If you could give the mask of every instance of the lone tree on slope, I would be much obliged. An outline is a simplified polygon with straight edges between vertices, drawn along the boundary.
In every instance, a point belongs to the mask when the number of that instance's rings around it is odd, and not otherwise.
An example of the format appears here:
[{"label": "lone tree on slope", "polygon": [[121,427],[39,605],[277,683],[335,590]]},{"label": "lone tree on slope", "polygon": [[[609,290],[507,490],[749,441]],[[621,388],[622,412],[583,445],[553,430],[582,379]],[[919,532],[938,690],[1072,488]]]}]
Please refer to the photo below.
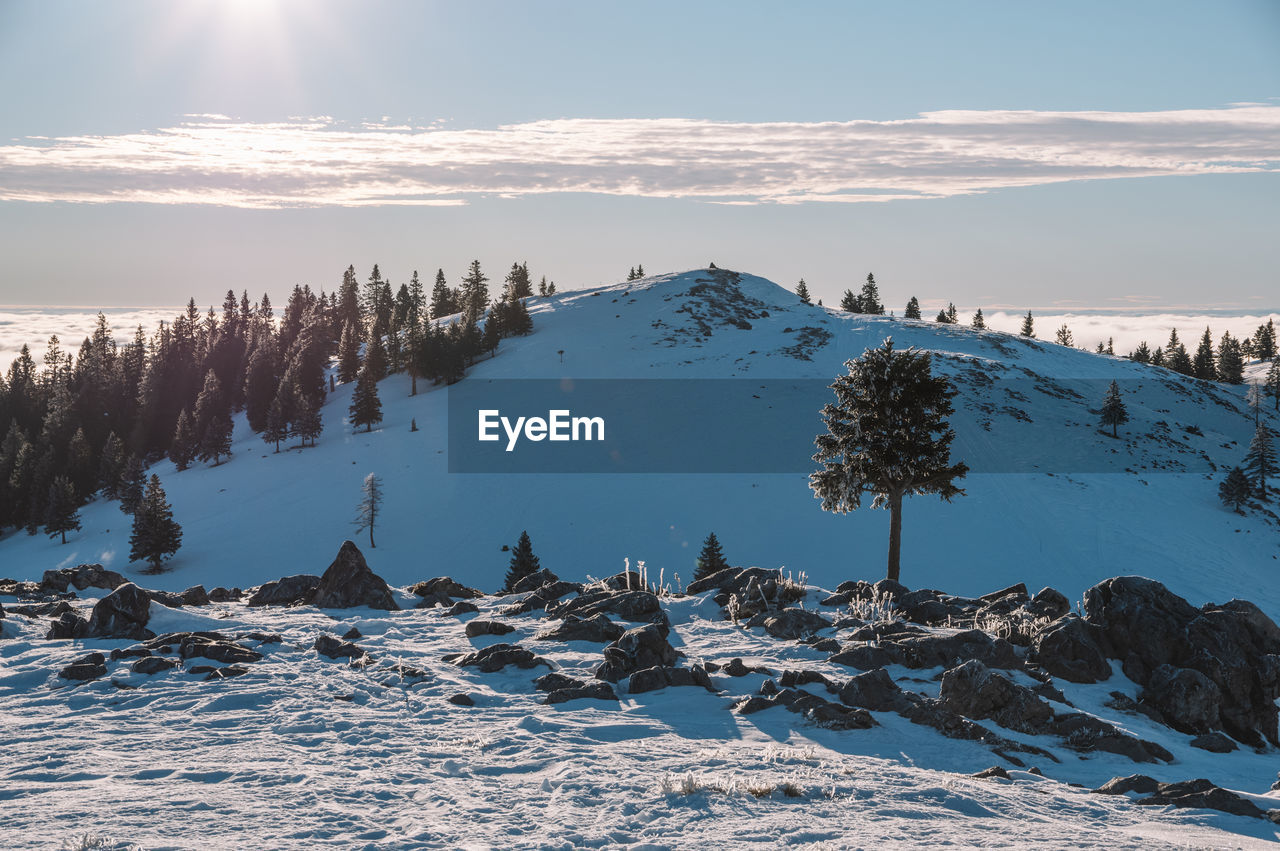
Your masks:
[{"label": "lone tree on slope", "polygon": [[539,560],[532,550],[531,541],[527,531],[523,531],[514,550],[505,579],[504,592],[510,592],[519,581],[525,577],[537,572],[540,568]]},{"label": "lone tree on slope", "polygon": [[1020,336],[1031,338],[1035,338],[1034,325],[1034,321],[1032,311],[1028,310],[1020,330]]},{"label": "lone tree on slope", "polygon": [[1241,467],[1234,467],[1219,485],[1219,496],[1224,505],[1240,514],[1244,513],[1242,509],[1251,495],[1252,487],[1247,475]]},{"label": "lone tree on slope", "polygon": [[1266,426],[1259,424],[1256,429],[1245,458],[1244,470],[1251,477],[1257,496],[1264,501],[1268,498],[1267,477],[1275,472],[1277,464],[1271,435]]},{"label": "lone tree on slope", "polygon": [[1113,438],[1118,437],[1118,426],[1127,422],[1129,418],[1119,390],[1117,382],[1113,380],[1105,396],[1100,415],[1101,421],[1104,426],[1111,426],[1113,430]]},{"label": "lone tree on slope", "polygon": [[969,471],[964,463],[950,463],[950,445],[955,435],[946,419],[953,411],[950,399],[956,394],[947,379],[931,375],[931,356],[912,348],[896,352],[890,338],[883,345],[845,363],[848,374],[839,376],[832,385],[837,401],[826,405],[821,412],[829,432],[816,437],[817,452],[812,458],[824,467],[810,476],[811,487],[825,510],[843,514],[860,508],[863,493],[874,494],[872,508],[889,507],[891,517],[887,567],[887,578],[897,581],[900,574],[902,497],[915,494],[936,494],[947,501],[964,492],[953,483]]},{"label": "lone tree on slope", "polygon": [[130,542],[130,561],[148,561],[151,565],[147,572],[158,573],[165,558],[176,553],[181,545],[182,531],[180,525],[173,520],[172,511],[157,475],[152,474],[142,501],[135,513]]},{"label": "lone tree on slope", "polygon": [[357,509],[356,517],[353,522],[359,535],[366,527],[369,531],[370,547],[375,549],[374,532],[377,517],[380,512],[383,498],[382,489],[382,481],[376,474],[371,472],[365,477],[362,487],[362,497]]},{"label": "lone tree on slope", "polygon": [[796,289],[796,293],[802,303],[807,304],[812,304],[811,297],[805,281],[801,279]]},{"label": "lone tree on slope", "polygon": [[730,566],[724,557],[721,545],[713,531],[705,538],[700,552],[696,560],[696,566],[693,578],[696,582]]}]

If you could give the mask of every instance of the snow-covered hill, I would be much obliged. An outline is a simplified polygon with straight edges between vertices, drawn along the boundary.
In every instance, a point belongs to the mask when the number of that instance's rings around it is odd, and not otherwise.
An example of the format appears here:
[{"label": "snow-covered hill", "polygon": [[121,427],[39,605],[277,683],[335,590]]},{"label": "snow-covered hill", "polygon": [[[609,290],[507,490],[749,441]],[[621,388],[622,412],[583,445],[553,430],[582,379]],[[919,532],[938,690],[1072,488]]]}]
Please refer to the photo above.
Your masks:
[{"label": "snow-covered hill", "polygon": [[[997,332],[872,316],[856,316],[800,303],[793,293],[759,277],[699,270],[531,300],[535,333],[504,341],[496,357],[473,366],[465,383],[502,378],[659,378],[832,379],[845,361],[886,338],[937,353],[936,368],[957,380],[955,455],[975,471],[962,483],[968,494],[950,504],[919,497],[908,500],[904,514],[903,582],[975,594],[1023,580],[1034,589],[1050,583],[1074,598],[1104,576],[1135,573],[1156,577],[1195,603],[1237,595],[1254,600],[1273,616],[1280,615],[1280,532],[1265,516],[1239,517],[1221,508],[1215,492],[1225,468],[1240,462],[1253,427],[1241,390],[1196,382],[1165,371]],[[146,579],[151,587],[251,586],[282,574],[319,571],[350,528],[363,476],[375,470],[385,482],[386,505],[369,562],[394,584],[445,573],[484,589],[498,586],[509,556],[502,550],[527,528],[543,564],[570,578],[614,573],[626,557],[687,581],[698,545],[715,530],[731,563],[787,568],[823,585],[883,575],[888,517],[868,509],[843,517],[822,513],[803,474],[629,475],[492,475],[447,473],[447,388],[433,387],[409,398],[409,378],[398,374],[380,384],[385,420],[369,435],[344,424],[351,388],[340,385],[324,406],[325,431],[317,447],[275,454],[238,419],[231,462],[177,473],[168,461],[156,466],[184,531],[184,546],[165,575]],[[48,568],[95,561],[134,576],[139,566],[127,564],[129,522],[115,504],[98,501],[83,510],[83,527],[66,545],[19,533],[0,540],[0,576],[37,579]],[[1111,379],[1120,380],[1132,419],[1117,441],[1099,432],[1095,412]],[[788,411],[800,454],[819,430],[818,400]]]}]

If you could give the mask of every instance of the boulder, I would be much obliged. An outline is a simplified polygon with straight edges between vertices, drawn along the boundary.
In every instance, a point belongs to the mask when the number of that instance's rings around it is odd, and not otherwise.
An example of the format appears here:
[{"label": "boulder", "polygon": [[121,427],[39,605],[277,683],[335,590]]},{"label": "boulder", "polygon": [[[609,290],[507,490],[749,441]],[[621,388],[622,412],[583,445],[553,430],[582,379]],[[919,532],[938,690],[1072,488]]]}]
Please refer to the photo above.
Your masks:
[{"label": "boulder", "polygon": [[362,553],[352,541],[348,540],[343,543],[335,559],[323,574],[312,595],[310,600],[316,607],[329,609],[363,607],[392,611],[399,609],[386,582],[371,571]]},{"label": "boulder", "polygon": [[572,614],[566,615],[558,625],[537,635],[536,640],[583,641],[606,643],[614,641],[623,635],[624,629],[601,612],[585,619]]},{"label": "boulder", "polygon": [[65,639],[79,639],[88,636],[88,622],[72,612],[63,612],[51,625],[45,637],[50,640]]},{"label": "boulder", "polygon": [[869,670],[891,664],[900,664],[914,669],[938,667],[949,668],[974,658],[991,668],[1013,669],[1021,667],[1022,663],[1012,644],[1000,638],[992,638],[981,630],[967,630],[948,635],[928,634],[908,634],[889,640],[881,640],[877,646],[853,644],[831,657],[829,661]]},{"label": "boulder", "polygon": [[106,569],[100,564],[81,564],[76,567],[45,571],[40,586],[42,590],[63,593],[68,591],[69,585],[78,590],[84,590],[91,587],[111,591],[128,581],[121,574]]},{"label": "boulder", "polygon": [[1265,818],[1267,814],[1252,802],[1234,793],[1218,787],[1206,779],[1196,779],[1174,783],[1160,783],[1154,794],[1135,802],[1140,805],[1171,805],[1177,808],[1189,808],[1212,809],[1236,815],[1258,818]]},{"label": "boulder", "polygon": [[603,585],[613,591],[648,591],[655,594],[657,590],[654,585],[645,583],[640,573],[632,570],[627,570],[600,580]]},{"label": "boulder", "polygon": [[179,655],[182,659],[203,658],[224,663],[237,663],[256,662],[263,658],[262,654],[234,642],[222,640],[213,640],[197,634],[193,634],[181,641],[179,648]]},{"label": "boulder", "polygon": [[1036,634],[1032,642],[1029,658],[1051,675],[1076,683],[1094,683],[1108,679],[1112,671],[1103,649],[1106,644],[1106,639],[1101,629],[1075,615],[1070,615],[1061,618]]},{"label": "boulder", "polygon": [[771,612],[764,612],[750,619],[747,623],[747,627],[763,626],[767,633],[776,638],[794,640],[832,626],[832,622],[818,613],[796,607],[791,607]]},{"label": "boulder", "polygon": [[190,606],[205,606],[211,604],[211,598],[202,585],[195,585],[181,592],[179,596],[184,604]]},{"label": "boulder", "polygon": [[581,592],[582,585],[575,583],[557,581],[542,586],[536,590],[527,593],[521,600],[506,607],[502,610],[505,615],[518,615],[538,610],[547,609],[567,594]]},{"label": "boulder", "polygon": [[657,666],[637,671],[631,675],[628,684],[628,693],[635,694],[649,692],[667,687],[700,686],[711,692],[716,691],[705,668],[696,665],[690,668],[682,668],[667,666]]},{"label": "boulder", "polygon": [[457,693],[447,698],[448,702],[454,705],[466,707],[475,707],[475,700],[465,693]]},{"label": "boulder", "polygon": [[205,681],[227,679],[243,675],[249,673],[249,669],[239,665],[232,664],[227,666],[218,668],[216,667],[212,668],[204,666],[198,666],[189,669],[188,673],[206,673]]},{"label": "boulder", "polygon": [[173,592],[144,589],[148,597],[153,601],[169,608],[182,608],[186,603],[178,593]]},{"label": "boulder", "polygon": [[447,576],[433,578],[413,585],[409,590],[417,596],[426,597],[439,594],[452,598],[463,598],[470,599],[484,596],[483,592],[464,585]]},{"label": "boulder", "polygon": [[560,578],[546,568],[542,568],[517,580],[508,593],[526,593],[535,591],[545,586],[558,583]]},{"label": "boulder", "polygon": [[467,637],[472,638],[490,635],[499,636],[508,634],[514,631],[514,627],[509,624],[500,621],[475,619],[467,623],[465,627],[465,633]]},{"label": "boulder", "polygon": [[121,659],[140,658],[147,658],[153,655],[151,650],[142,645],[134,645],[124,648],[116,648],[111,650],[109,658],[114,662]]},{"label": "boulder", "polygon": [[690,583],[686,589],[686,593],[693,595],[705,593],[714,590],[729,593],[743,592],[753,579],[762,584],[770,580],[777,581],[780,577],[780,570],[755,567],[743,568],[730,567]]},{"label": "boulder", "polygon": [[354,663],[367,659],[367,651],[352,643],[343,641],[331,635],[322,634],[316,638],[313,647],[319,654],[332,659],[349,658]]},{"label": "boulder", "polygon": [[978,779],[995,779],[1012,780],[1007,770],[999,766],[993,766],[971,775]]},{"label": "boulder", "polygon": [[1007,728],[1030,734],[1042,733],[1053,717],[1053,708],[1029,689],[1014,683],[1002,675],[994,673],[978,660],[971,660],[944,673],[941,684],[940,699],[950,708],[960,714],[973,719],[989,719]]},{"label": "boulder", "polygon": [[517,644],[498,643],[465,655],[456,660],[456,665],[478,667],[481,672],[490,673],[498,671],[508,665],[513,665],[522,669],[528,669],[540,665],[552,668],[551,663]]},{"label": "boulder", "polygon": [[60,678],[78,681],[86,681],[98,678],[105,675],[107,671],[104,654],[93,652],[75,661],[62,669],[59,673]]},{"label": "boulder", "polygon": [[310,599],[322,579],[318,576],[307,574],[298,574],[265,583],[253,592],[246,604],[250,607],[273,606],[294,606],[301,605]]},{"label": "boulder", "polygon": [[784,689],[762,696],[752,696],[741,700],[733,707],[736,713],[746,715],[777,706],[781,706],[792,712],[799,714],[818,726],[839,730],[868,729],[876,724],[867,710],[837,704],[800,690]]},{"label": "boulder", "polygon": [[574,678],[558,672],[553,671],[534,679],[534,688],[545,692],[549,692],[561,689],[572,688],[584,685],[583,681]]},{"label": "boulder", "polygon": [[1081,713],[1069,713],[1055,717],[1047,730],[1062,738],[1067,746],[1080,752],[1103,751],[1119,754],[1139,763],[1173,762],[1173,755],[1157,743],[1139,739],[1124,732],[1113,725],[1094,716]]},{"label": "boulder", "polygon": [[1238,749],[1237,743],[1229,737],[1217,731],[1198,735],[1190,741],[1191,746],[1213,753],[1228,753]]},{"label": "boulder", "polygon": [[1165,664],[1153,671],[1141,696],[1141,701],[1158,709],[1168,725],[1182,732],[1191,733],[1203,733],[1220,726],[1221,691],[1211,679],[1199,671]]},{"label": "boulder", "polygon": [[88,636],[141,640],[152,638],[155,634],[146,628],[150,615],[151,600],[147,592],[132,583],[125,582],[94,605],[87,627]]},{"label": "boulder", "polygon": [[614,682],[637,671],[654,667],[672,667],[678,659],[678,654],[655,623],[629,629],[620,637],[604,649],[605,662],[596,670],[596,678]]},{"label": "boulder", "polygon": [[475,604],[464,600],[459,600],[452,605],[449,609],[442,613],[443,616],[455,617],[459,617],[466,614],[471,614],[478,613],[479,609]]},{"label": "boulder", "polygon": [[739,677],[751,674],[757,674],[772,675],[772,671],[765,666],[747,666],[740,657],[735,657],[725,664],[707,663],[705,667],[712,673],[722,673],[727,676],[734,677]]},{"label": "boulder", "polygon": [[239,601],[243,596],[243,591],[238,588],[229,589],[219,586],[208,592],[209,601],[216,603],[221,603]]},{"label": "boulder", "polygon": [[1160,784],[1152,777],[1141,774],[1136,774],[1124,777],[1116,777],[1091,792],[1097,794],[1105,794],[1112,795],[1127,794],[1131,792],[1146,795],[1156,792]]},{"label": "boulder", "polygon": [[839,687],[825,675],[819,672],[810,670],[793,670],[789,669],[783,671],[778,679],[777,685],[786,688],[793,688],[799,686],[814,684],[820,684],[829,692],[834,694],[839,692]]},{"label": "boulder", "polygon": [[1012,586],[982,596],[977,598],[984,603],[991,603],[1013,597],[1018,597],[1026,600],[1028,594],[1028,590],[1025,584],[1020,582]]},{"label": "boulder", "polygon": [[548,617],[563,618],[572,613],[581,618],[589,618],[601,613],[613,613],[625,620],[634,621],[644,620],[662,613],[661,605],[657,596],[647,591],[599,591],[582,594],[572,599],[546,607]]},{"label": "boulder", "polygon": [[586,683],[575,680],[573,685],[551,690],[547,694],[544,703],[549,705],[558,704],[579,699],[593,699],[617,702],[619,698],[610,684],[598,681]]},{"label": "boulder", "polygon": [[1056,620],[1071,612],[1071,604],[1066,596],[1050,587],[1045,587],[1034,596],[1027,605],[1028,612],[1035,617]]},{"label": "boulder", "polygon": [[851,677],[839,691],[839,697],[845,704],[875,711],[891,711],[902,713],[910,707],[911,701],[882,667]]},{"label": "boulder", "polygon": [[164,657],[158,656],[148,656],[140,659],[131,666],[131,671],[146,675],[152,675],[178,667],[177,663]]}]

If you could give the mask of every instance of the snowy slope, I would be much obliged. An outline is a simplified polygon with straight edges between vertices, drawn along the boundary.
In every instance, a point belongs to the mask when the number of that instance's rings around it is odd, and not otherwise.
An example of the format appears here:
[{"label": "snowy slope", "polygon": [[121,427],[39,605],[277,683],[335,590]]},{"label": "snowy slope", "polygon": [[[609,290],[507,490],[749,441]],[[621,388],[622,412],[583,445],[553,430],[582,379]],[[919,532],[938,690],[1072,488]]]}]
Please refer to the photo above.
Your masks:
[{"label": "snowy slope", "polygon": [[[1216,487],[1226,467],[1239,463],[1253,426],[1238,389],[1210,386],[1125,361],[989,331],[850,314],[800,303],[790,291],[746,274],[738,282],[700,270],[531,300],[535,333],[504,342],[496,358],[475,365],[465,382],[504,378],[672,378],[831,379],[845,361],[886,338],[939,353],[936,368],[956,377],[957,455],[975,470],[964,482],[967,495],[948,505],[927,497],[907,500],[904,523],[903,581],[909,586],[978,594],[1016,582],[1057,587],[1073,599],[1103,577],[1134,572],[1158,578],[1195,603],[1241,595],[1280,616],[1280,536],[1273,521],[1230,514],[1217,503]],[[500,476],[447,474],[446,388],[428,388],[410,399],[407,377],[399,374],[380,385],[385,421],[374,433],[354,433],[344,423],[351,388],[340,386],[324,406],[326,430],[316,448],[274,454],[238,420],[231,462],[177,473],[169,462],[156,465],[186,536],[170,573],[146,580],[153,587],[180,589],[196,583],[248,587],[289,572],[321,572],[346,536],[364,475],[374,470],[384,478],[387,501],[376,550],[367,550],[372,567],[397,585],[444,573],[485,589],[498,586],[509,556],[501,550],[527,528],[543,564],[570,578],[614,573],[626,556],[687,580],[701,538],[714,529],[732,562],[802,570],[818,584],[882,576],[888,515],[867,509],[844,517],[822,513],[802,474]],[[127,560],[128,521],[115,504],[95,502],[83,511],[84,528],[64,545],[18,533],[0,541],[0,575],[36,579],[47,568],[95,561],[136,576]],[[1120,379],[1132,419],[1117,441],[1098,432],[1095,413],[1107,381]],[[815,405],[790,411],[803,447],[821,428]]]}]

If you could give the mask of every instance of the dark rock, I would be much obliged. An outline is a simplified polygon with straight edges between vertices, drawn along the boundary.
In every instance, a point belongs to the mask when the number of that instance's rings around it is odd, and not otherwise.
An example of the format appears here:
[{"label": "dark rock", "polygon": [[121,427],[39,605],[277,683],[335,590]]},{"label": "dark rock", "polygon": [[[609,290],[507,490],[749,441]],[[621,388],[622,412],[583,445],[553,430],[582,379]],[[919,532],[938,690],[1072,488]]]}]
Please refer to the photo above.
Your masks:
[{"label": "dark rock", "polygon": [[887,578],[878,581],[871,586],[873,596],[884,596],[896,601],[897,598],[908,593],[909,589],[900,583]]},{"label": "dark rock", "polygon": [[1172,762],[1174,757],[1159,744],[1139,739],[1121,731],[1113,725],[1093,716],[1080,713],[1057,715],[1049,726],[1049,731],[1063,738],[1067,746],[1078,751],[1104,751],[1119,754],[1139,763]]},{"label": "dark rock", "polygon": [[[225,667],[217,668],[207,671],[204,681],[223,679],[227,679],[240,676],[249,672],[249,669],[239,665],[232,664]],[[196,670],[192,667],[191,672]]]},{"label": "dark rock", "polygon": [[229,589],[219,586],[208,592],[209,601],[216,603],[222,603],[238,601],[243,598],[243,591],[238,588]]},{"label": "dark rock", "polygon": [[1021,661],[1012,645],[1001,638],[992,638],[980,630],[968,630],[949,635],[921,634],[909,634],[890,640],[883,640],[876,646],[851,644],[839,653],[830,657],[829,661],[868,670],[892,664],[900,664],[910,668],[953,667],[973,658],[992,668],[1012,669],[1021,667]]},{"label": "dark rock", "polygon": [[778,691],[770,696],[752,696],[739,701],[733,708],[736,713],[746,715],[778,706],[801,715],[816,725],[838,730],[870,729],[876,722],[866,710],[837,704],[803,691],[787,689]]},{"label": "dark rock", "polygon": [[846,704],[876,711],[892,711],[900,713],[904,712],[910,707],[912,702],[897,685],[883,668],[879,668],[852,676],[839,691],[840,699]]},{"label": "dark rock", "polygon": [[919,635],[927,634],[926,631],[917,626],[900,621],[880,622],[872,624],[859,625],[849,636],[849,640],[856,642],[878,642],[885,639],[914,634]]},{"label": "dark rock", "polygon": [[623,635],[624,629],[608,619],[606,615],[600,613],[587,618],[583,618],[570,614],[566,615],[558,625],[537,635],[537,640],[579,641],[601,642],[605,643],[615,641]]},{"label": "dark rock", "polygon": [[640,621],[662,613],[660,602],[657,596],[647,591],[624,591],[618,592],[601,591],[582,594],[575,598],[556,604],[547,606],[547,617],[564,618],[571,613],[581,618],[589,618],[598,614],[613,613],[625,620]]},{"label": "dark rock", "polygon": [[686,593],[693,595],[705,593],[714,590],[730,593],[743,592],[753,579],[762,584],[770,579],[777,581],[780,577],[780,571],[756,567],[742,568],[730,567],[690,583],[686,588]]},{"label": "dark rock", "polygon": [[474,700],[467,693],[456,693],[448,698],[448,702],[455,705],[467,707],[471,707],[475,706]]},{"label": "dark rock", "polygon": [[893,654],[883,647],[864,644],[849,647],[829,657],[828,661],[866,671],[882,668],[895,662]]},{"label": "dark rock", "polygon": [[836,653],[841,651],[842,647],[841,643],[836,639],[832,637],[827,637],[821,638],[812,637],[800,640],[816,651],[827,653]]},{"label": "dark rock", "polygon": [[458,617],[467,614],[471,614],[478,613],[479,609],[475,604],[464,600],[456,601],[447,611],[442,613],[443,616]]},{"label": "dark rock", "polygon": [[682,668],[663,666],[656,666],[637,671],[631,675],[628,684],[628,693],[635,694],[648,692],[667,687],[700,686],[712,692],[716,690],[703,666],[694,666],[690,668]]},{"label": "dark rock", "polygon": [[528,593],[521,600],[506,607],[502,610],[505,615],[519,615],[538,610],[547,609],[567,594],[581,592],[581,584],[566,582],[553,582]]},{"label": "dark rock", "polygon": [[849,605],[853,598],[853,594],[846,592],[837,592],[826,597],[820,601],[820,605],[825,606],[839,607]]},{"label": "dark rock", "polygon": [[131,658],[146,658],[152,656],[151,650],[142,645],[133,645],[126,648],[116,648],[111,650],[109,658],[114,661]]},{"label": "dark rock", "polygon": [[1007,770],[999,766],[993,766],[973,774],[972,776],[979,779],[999,779],[1010,780],[1012,779]]},{"label": "dark rock", "polygon": [[1171,805],[1177,808],[1189,808],[1212,809],[1236,815],[1258,818],[1266,818],[1266,814],[1252,802],[1232,792],[1219,788],[1206,779],[1197,779],[1173,783],[1161,783],[1155,793],[1136,802],[1140,805]]},{"label": "dark rock", "polygon": [[93,652],[75,661],[61,670],[58,676],[64,679],[79,681],[86,681],[98,678],[105,675],[107,671],[104,654]]},{"label": "dark rock", "polygon": [[72,612],[63,612],[50,627],[45,637],[50,640],[65,639],[79,639],[88,636],[88,622]]},{"label": "dark rock", "polygon": [[563,689],[575,688],[586,684],[582,681],[554,671],[536,678],[534,682],[535,689],[547,692]]},{"label": "dark rock", "polygon": [[[431,674],[427,671],[419,668],[401,663],[395,663],[390,666],[392,671],[396,673],[401,680],[422,680],[431,678]],[[384,682],[384,685],[398,685],[395,680]]]},{"label": "dark rock", "polygon": [[655,594],[657,590],[654,585],[645,583],[637,571],[627,570],[606,578],[600,581],[612,591],[647,591]]},{"label": "dark rock", "polygon": [[514,631],[514,627],[509,624],[500,621],[475,619],[467,623],[465,627],[465,633],[467,637],[472,638],[490,635],[499,636],[509,634]]},{"label": "dark rock", "polygon": [[263,658],[262,654],[238,644],[229,641],[211,640],[199,635],[193,635],[180,642],[179,655],[183,659],[200,657],[224,663],[239,663],[259,661]]},{"label": "dark rock", "polygon": [[210,595],[206,591],[202,585],[195,585],[181,592],[179,596],[185,605],[194,606],[202,606],[209,605],[211,601]]},{"label": "dark rock", "polygon": [[0,594],[9,595],[24,598],[29,598],[41,595],[46,592],[38,582],[22,581],[11,579],[0,579]]},{"label": "dark rock", "polygon": [[654,667],[672,667],[679,656],[655,624],[649,624],[628,630],[620,637],[604,649],[605,662],[596,671],[596,678],[614,682],[637,671]]},{"label": "dark rock", "polygon": [[176,662],[161,656],[150,656],[140,659],[131,666],[132,671],[140,674],[151,675],[175,668],[178,666]]},{"label": "dark rock", "polygon": [[363,637],[362,633],[353,625],[342,637],[345,640],[352,641]]},{"label": "dark rock", "polygon": [[1237,750],[1238,746],[1231,738],[1219,732],[1211,732],[1194,737],[1190,744],[1194,747],[1213,753],[1227,753]]},{"label": "dark rock", "polygon": [[91,587],[111,591],[128,581],[121,574],[106,569],[100,564],[82,564],[76,567],[45,571],[40,586],[42,590],[60,593],[66,592],[71,585],[78,590],[84,590]]},{"label": "dark rock", "polygon": [[1160,784],[1152,777],[1141,774],[1136,774],[1124,777],[1116,777],[1091,792],[1098,794],[1118,795],[1133,792],[1144,795],[1149,795],[1157,791]]},{"label": "dark rock", "polygon": [[830,693],[838,693],[839,687],[825,675],[817,671],[805,670],[784,670],[778,678],[778,685],[784,688],[793,688],[799,686],[814,684],[820,684]]},{"label": "dark rock", "polygon": [[450,608],[454,603],[453,599],[447,595],[442,593],[431,593],[424,595],[414,606],[415,609]]},{"label": "dark rock", "polygon": [[1046,587],[1037,593],[1031,600],[1027,606],[1028,611],[1035,617],[1046,618],[1053,620],[1063,617],[1071,611],[1071,604],[1066,596],[1050,587]]},{"label": "dark rock", "polygon": [[147,592],[132,583],[125,582],[94,605],[88,624],[88,635],[98,637],[125,638],[140,640],[152,638],[155,634],[146,628],[150,615],[151,600]]},{"label": "dark rock", "polygon": [[437,577],[413,585],[409,590],[415,595],[425,597],[440,594],[453,598],[462,598],[471,599],[484,596],[483,592],[469,587],[455,581],[449,577]]},{"label": "dark rock", "polygon": [[238,635],[237,638],[241,640],[250,640],[259,642],[261,644],[267,644],[271,643],[278,644],[283,643],[283,638],[281,635],[272,633],[265,633],[258,630]]},{"label": "dark rock", "polygon": [[1220,707],[1222,696],[1220,689],[1209,677],[1199,671],[1166,664],[1160,666],[1151,673],[1141,698],[1143,702],[1156,708],[1163,716],[1168,725],[1182,732],[1191,733],[1203,733],[1220,726]]},{"label": "dark rock", "polygon": [[1094,683],[1108,679],[1112,672],[1103,649],[1106,639],[1101,629],[1078,616],[1070,615],[1061,618],[1035,635],[1028,657],[1051,675],[1076,683]]},{"label": "dark rock", "polygon": [[560,581],[558,576],[546,568],[542,568],[519,579],[512,587],[510,593],[528,593]]},{"label": "dark rock", "polygon": [[1053,717],[1052,708],[1027,688],[1016,684],[1005,677],[993,672],[978,660],[971,660],[944,673],[941,684],[940,699],[953,710],[971,719],[989,719],[1007,728],[1030,734],[1042,733]]},{"label": "dark rock", "polygon": [[343,543],[335,559],[322,576],[310,600],[316,607],[332,609],[362,607],[392,611],[399,609],[386,582],[370,570],[362,553],[352,541],[348,540]]},{"label": "dark rock", "polygon": [[486,673],[496,672],[509,664],[522,669],[527,669],[540,665],[552,668],[551,663],[517,644],[498,643],[478,650],[460,657],[455,663],[460,666],[474,666]]},{"label": "dark rock", "polygon": [[343,641],[333,636],[322,634],[316,638],[313,647],[320,654],[332,659],[348,658],[354,661],[366,659],[368,655],[366,651],[354,644]]},{"label": "dark rock", "polygon": [[611,701],[619,701],[618,696],[610,684],[598,681],[588,683],[580,683],[575,686],[552,690],[547,695],[543,703],[550,704],[558,704],[579,699],[593,699]]},{"label": "dark rock", "polygon": [[713,673],[719,672],[731,677],[739,677],[755,673],[769,675],[773,673],[765,666],[749,666],[743,663],[742,659],[735,657],[722,666],[715,663],[707,663],[706,668]]},{"label": "dark rock", "polygon": [[186,604],[181,595],[174,592],[161,591],[146,589],[145,592],[150,599],[155,602],[170,608],[181,608]]},{"label": "dark rock", "polygon": [[1133,714],[1140,714],[1158,723],[1165,723],[1162,714],[1155,708],[1147,704],[1137,702],[1131,697],[1119,691],[1112,691],[1104,706]]},{"label": "dark rock", "polygon": [[818,613],[795,607],[791,607],[772,612],[765,612],[757,615],[748,621],[747,627],[763,626],[767,633],[776,638],[794,640],[832,626],[832,622]]},{"label": "dark rock", "polygon": [[254,591],[246,603],[248,607],[273,606],[294,606],[301,605],[310,599],[322,579],[318,576],[307,574],[300,574],[281,578],[273,582],[267,582]]},{"label": "dark rock", "polygon": [[1025,599],[1028,595],[1028,590],[1025,584],[1020,582],[1014,585],[982,596],[977,599],[985,603],[990,603],[1005,599],[1011,596],[1019,596]]}]

